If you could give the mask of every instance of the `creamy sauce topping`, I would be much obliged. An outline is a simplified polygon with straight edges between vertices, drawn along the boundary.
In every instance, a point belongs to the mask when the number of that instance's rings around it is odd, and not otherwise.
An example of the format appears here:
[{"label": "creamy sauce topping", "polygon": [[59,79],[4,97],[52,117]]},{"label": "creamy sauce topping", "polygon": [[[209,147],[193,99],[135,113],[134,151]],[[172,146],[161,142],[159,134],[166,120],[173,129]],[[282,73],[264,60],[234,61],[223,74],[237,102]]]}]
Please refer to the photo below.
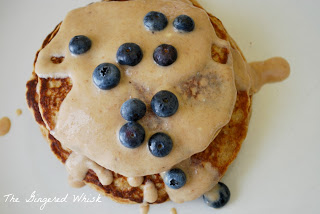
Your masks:
[{"label": "creamy sauce topping", "polygon": [[[166,186],[166,190],[171,200],[177,203],[182,203],[186,201],[190,201],[195,199],[201,196],[205,192],[212,188],[212,187],[218,183],[220,176],[218,170],[212,167],[211,163],[206,163],[198,165],[192,164],[190,159],[188,159],[178,164],[173,168],[179,168],[183,170],[186,174],[187,180],[186,184],[181,188],[176,190]],[[165,173],[166,172],[159,174],[164,178]]]},{"label": "creamy sauce topping", "polygon": [[219,194],[220,187],[219,189],[219,184],[216,185],[209,191],[204,194],[210,201],[217,201],[220,197],[220,192]]},{"label": "creamy sauce topping", "polygon": [[16,115],[19,116],[22,114],[22,110],[21,109],[17,109],[16,111]]},{"label": "creamy sauce topping", "polygon": [[277,82],[285,80],[289,75],[290,73],[290,66],[286,60],[280,57],[275,57],[269,59],[265,61],[258,62],[254,62],[250,63],[250,72],[252,80],[250,81],[252,82],[251,89],[251,93],[255,93],[259,91],[259,90],[264,84],[269,83]]},{"label": "creamy sauce topping", "polygon": [[[230,44],[226,41],[222,40],[217,37],[205,11],[195,7],[185,1],[175,0],[171,1],[163,0],[137,0],[124,2],[101,2],[71,11],[64,20],[58,33],[50,43],[40,52],[35,69],[37,74],[42,78],[55,77],[71,77],[73,84],[72,89],[62,104],[57,119],[57,125],[50,133],[66,147],[89,158],[104,167],[128,177],[135,177],[158,173],[169,169],[174,165],[203,150],[209,145],[218,131],[230,120],[236,97],[236,91],[233,73],[233,61],[230,53],[227,64],[219,64],[211,59],[211,44],[230,49]],[[131,98],[138,98],[142,100],[149,106],[152,96],[160,90],[168,90],[177,95],[179,102],[179,108],[176,114],[168,118],[159,118],[149,111],[143,119],[139,121],[146,131],[145,143],[137,149],[128,149],[121,145],[118,139],[119,128],[127,122],[120,116],[120,107],[127,100]],[[119,85],[110,91],[101,91],[92,83],[92,73],[96,66],[104,62],[117,64],[121,72],[121,80]],[[121,66],[116,63],[116,52],[122,43],[133,42],[140,46],[144,56],[141,62],[135,67]],[[160,131],[168,134],[173,140],[173,149],[169,155],[161,159],[153,156],[149,151],[146,143],[151,135]],[[155,48],[162,43],[172,44],[178,51],[178,58],[175,63],[167,67],[158,66],[153,60],[152,55]],[[163,31],[153,33],[146,30],[143,24],[143,18],[149,11],[159,11],[165,14],[170,22]],[[68,42],[76,35],[85,35],[92,40],[92,47],[87,53],[77,56],[71,55],[68,49]],[[175,31],[172,22],[180,14],[185,14],[193,18],[195,23],[195,31],[188,33],[179,33]],[[192,93],[198,96],[190,96],[188,90],[185,86],[194,78],[199,79],[202,85],[198,88],[192,88]],[[51,62],[51,56],[65,56],[64,61],[58,65]]]},{"label": "creamy sauce topping", "polygon": [[175,208],[171,208],[170,213],[171,214],[177,214],[177,212]]},{"label": "creamy sauce topping", "polygon": [[146,203],[144,203],[140,205],[140,214],[148,214],[150,205]]},{"label": "creamy sauce topping", "polygon": [[85,184],[83,181],[78,181],[74,179],[70,174],[68,177],[68,183],[71,187],[76,188],[80,188],[86,185]]},{"label": "creamy sauce topping", "polygon": [[285,80],[290,74],[290,66],[288,62],[284,59],[280,57],[275,57],[264,61],[258,62],[253,62],[248,64],[242,57],[238,50],[231,49],[234,61],[233,65],[234,69],[236,85],[238,91],[247,91],[251,94],[258,92],[263,85],[269,83],[277,82]]},{"label": "creamy sauce topping", "polygon": [[154,183],[152,181],[148,180],[145,184],[143,188],[143,198],[144,196],[143,202],[140,206],[140,213],[143,214],[147,214],[149,211],[149,207],[150,207],[148,203],[154,203],[158,198],[158,193]]},{"label": "creamy sauce topping", "polygon": [[131,177],[127,178],[127,182],[128,182],[130,186],[134,187],[138,187],[139,186],[143,183],[144,179],[144,177],[140,176],[138,177]]},{"label": "creamy sauce topping", "polygon": [[93,170],[96,174],[99,179],[100,183],[103,185],[110,185],[113,181],[113,176],[111,171],[106,169],[105,169],[97,164],[86,157],[82,155],[75,152],[72,152],[69,156],[65,164],[67,170],[70,176],[69,179],[69,185],[71,182],[71,186],[76,185],[76,186],[79,184],[74,182],[82,182],[86,175],[89,169]]},{"label": "creamy sauce topping", "polygon": [[144,201],[149,203],[153,203],[157,200],[158,196],[158,193],[156,188],[153,182],[151,181],[147,181],[145,184],[143,189]]},{"label": "creamy sauce topping", "polygon": [[11,122],[9,118],[8,117],[4,117],[0,119],[0,136],[3,136],[7,134],[10,130],[11,126]]}]

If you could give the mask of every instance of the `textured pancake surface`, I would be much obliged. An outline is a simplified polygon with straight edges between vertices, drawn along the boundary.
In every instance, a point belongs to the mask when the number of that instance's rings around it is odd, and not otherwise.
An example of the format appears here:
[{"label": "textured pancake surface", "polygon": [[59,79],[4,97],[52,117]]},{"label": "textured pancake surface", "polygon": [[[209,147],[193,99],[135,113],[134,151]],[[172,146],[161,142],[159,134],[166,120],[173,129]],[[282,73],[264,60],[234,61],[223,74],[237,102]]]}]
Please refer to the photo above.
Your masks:
[{"label": "textured pancake surface", "polygon": [[[60,106],[72,87],[72,82],[70,78],[60,79],[56,79],[50,78],[46,79],[40,78],[33,72],[31,79],[27,82],[27,90],[26,97],[28,105],[40,127],[41,131],[48,142],[52,151],[61,162],[65,163],[69,155],[72,151],[67,148],[63,148],[60,142],[49,133],[55,126],[56,117],[59,111]],[[251,102],[251,98],[246,91],[238,91],[235,107],[230,121],[220,132],[214,140],[203,152],[196,154],[191,157],[192,164],[202,167],[204,163],[208,162],[219,171],[221,178],[229,166],[236,157],[240,149],[242,141],[245,139],[250,116]],[[143,184],[138,187],[132,187],[127,183],[127,178],[117,173],[113,172],[114,180],[112,184],[105,186],[102,185],[93,170],[89,170],[84,180],[84,182],[103,194],[120,203],[143,203],[143,188],[145,183],[149,180],[153,181],[158,191],[158,200],[154,203],[163,203],[169,199],[162,179],[159,174],[145,176]],[[218,37],[229,41],[232,47],[240,51],[236,44],[228,34],[219,19],[210,14],[208,14]],[[224,48],[220,48],[216,46],[212,46],[212,59],[223,64],[227,62],[229,51]],[[61,23],[45,39],[41,48],[36,55],[35,62],[36,63],[38,54],[54,37],[59,30]],[[199,84],[196,78],[185,84],[186,92],[192,87],[197,87]],[[51,61],[56,64],[61,63],[63,58],[52,57]],[[192,0],[191,2],[196,6],[202,8],[197,2]]]}]

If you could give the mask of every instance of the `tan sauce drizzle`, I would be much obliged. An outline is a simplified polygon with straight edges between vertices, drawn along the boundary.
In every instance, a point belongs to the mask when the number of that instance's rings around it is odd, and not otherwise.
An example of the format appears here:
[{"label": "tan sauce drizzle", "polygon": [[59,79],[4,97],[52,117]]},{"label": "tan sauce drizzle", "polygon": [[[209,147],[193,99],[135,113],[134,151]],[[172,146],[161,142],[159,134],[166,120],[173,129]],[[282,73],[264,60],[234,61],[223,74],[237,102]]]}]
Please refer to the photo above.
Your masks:
[{"label": "tan sauce drizzle", "polygon": [[138,177],[131,177],[127,178],[127,182],[128,182],[130,186],[134,187],[138,187],[139,186],[143,183],[144,179],[144,177],[140,176]]},{"label": "tan sauce drizzle", "polygon": [[144,198],[144,202],[153,203],[158,199],[158,193],[156,188],[153,182],[149,180],[145,183],[145,184],[143,188]]},{"label": "tan sauce drizzle", "polygon": [[8,117],[4,117],[0,119],[0,136],[3,136],[7,134],[10,130],[11,126],[11,122],[9,118]]},{"label": "tan sauce drizzle", "polygon": [[171,214],[177,214],[177,212],[175,208],[171,208],[170,213]]},{"label": "tan sauce drizzle", "polygon": [[22,110],[21,109],[17,109],[16,111],[16,115],[19,116],[22,114]]},{"label": "tan sauce drizzle", "polygon": [[220,197],[219,192],[219,184],[216,185],[209,191],[204,194],[210,201],[217,201],[219,198]]},{"label": "tan sauce drizzle", "polygon": [[238,91],[249,91],[251,87],[251,79],[248,72],[247,66],[248,66],[246,62],[242,57],[242,56],[238,50],[232,49],[231,50],[231,51],[234,63],[233,64],[233,68],[235,75],[235,79],[236,87]]},{"label": "tan sauce drizzle", "polygon": [[69,156],[65,164],[67,170],[72,179],[71,185],[72,184],[73,186],[74,182],[82,182],[86,175],[89,169],[93,170],[96,174],[98,176],[99,180],[102,185],[108,185],[112,183],[113,181],[113,176],[111,171],[106,169],[105,169],[86,157],[75,152],[72,152]]},{"label": "tan sauce drizzle", "polygon": [[238,50],[231,49],[232,54],[234,61],[233,65],[234,67],[235,78],[237,90],[242,91],[248,91],[252,94],[258,92],[263,85],[269,83],[277,82],[285,80],[290,74],[290,66],[286,60],[280,57],[275,57],[264,61],[248,63],[244,60]]},{"label": "tan sauce drizzle", "polygon": [[75,180],[74,179],[73,177],[69,175],[68,178],[68,183],[71,187],[76,188],[80,188],[86,185],[85,184],[83,181],[79,181]]},{"label": "tan sauce drizzle", "polygon": [[150,208],[149,204],[145,203],[144,203],[140,205],[140,214],[148,214],[149,210],[149,206]]},{"label": "tan sauce drizzle", "polygon": [[264,84],[269,83],[277,82],[285,80],[289,75],[290,73],[290,66],[286,60],[280,57],[275,57],[264,61],[258,62],[253,62],[249,64],[251,69],[250,72],[252,80],[251,92],[256,93]]},{"label": "tan sauce drizzle", "polygon": [[[187,178],[187,183],[181,188],[176,190],[169,188],[171,187],[165,186],[166,190],[170,198],[173,202],[180,203],[193,200],[201,196],[205,192],[212,188],[219,181],[220,177],[218,170],[212,167],[212,165],[208,162],[198,165],[192,164],[190,158],[178,164],[172,168],[179,168],[183,170],[186,174]],[[166,172],[160,174],[163,178]]]}]

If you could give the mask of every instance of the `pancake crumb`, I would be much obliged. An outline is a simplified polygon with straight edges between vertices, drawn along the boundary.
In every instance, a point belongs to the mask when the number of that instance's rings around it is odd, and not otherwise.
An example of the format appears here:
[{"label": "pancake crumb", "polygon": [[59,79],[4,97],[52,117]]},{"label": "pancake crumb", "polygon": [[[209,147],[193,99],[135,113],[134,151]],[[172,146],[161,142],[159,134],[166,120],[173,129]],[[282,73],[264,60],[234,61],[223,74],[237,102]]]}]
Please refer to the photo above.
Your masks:
[{"label": "pancake crumb", "polygon": [[17,109],[16,111],[16,115],[19,116],[22,114],[22,110],[21,109]]},{"label": "pancake crumb", "polygon": [[7,117],[3,117],[2,119],[1,117],[0,124],[0,136],[3,136],[7,134],[10,130],[11,126],[11,122],[9,118]]}]

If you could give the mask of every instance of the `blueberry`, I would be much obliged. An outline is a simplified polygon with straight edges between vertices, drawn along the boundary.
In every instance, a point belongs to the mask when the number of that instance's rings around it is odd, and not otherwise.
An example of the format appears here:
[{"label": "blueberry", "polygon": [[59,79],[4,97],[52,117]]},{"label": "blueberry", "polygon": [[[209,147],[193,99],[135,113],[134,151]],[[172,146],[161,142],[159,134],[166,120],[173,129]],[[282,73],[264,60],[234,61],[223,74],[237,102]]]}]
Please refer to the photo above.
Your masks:
[{"label": "blueberry", "polygon": [[126,44],[122,44],[119,48],[116,55],[118,63],[122,65],[126,65],[133,66],[137,65],[142,59],[143,58],[143,54],[141,49],[138,44],[132,43],[124,43]]},{"label": "blueberry", "polygon": [[145,103],[138,99],[134,98],[129,100],[128,100],[124,103],[123,104],[120,111],[121,115],[125,120],[130,121],[136,121],[140,119],[145,115],[146,111],[146,107]]},{"label": "blueberry", "polygon": [[153,111],[157,116],[162,117],[167,117],[171,116],[176,113],[177,109],[178,111],[179,103],[177,97],[171,92],[164,90],[162,91],[160,91],[154,95],[151,101],[151,107]]},{"label": "blueberry", "polygon": [[168,22],[167,18],[166,17],[163,13],[152,11],[145,16],[143,21],[146,28],[151,31],[160,31],[164,29],[167,26]]},{"label": "blueberry", "polygon": [[99,65],[95,68],[95,69],[92,76],[94,84],[98,87],[103,90],[109,90],[117,86],[119,83],[121,75],[119,70],[114,64],[108,63],[103,63]]},{"label": "blueberry", "polygon": [[164,157],[168,155],[171,151],[173,146],[173,143],[171,139],[167,134],[163,133],[156,133],[150,137],[148,144],[149,150],[152,154],[153,155],[157,157]]},{"label": "blueberry", "polygon": [[79,35],[72,38],[69,43],[69,49],[72,54],[79,55],[84,53],[88,51],[91,47],[91,40],[87,37],[83,35]]},{"label": "blueberry", "polygon": [[230,191],[228,187],[223,183],[219,182],[214,188],[207,193],[203,195],[203,199],[206,204],[211,207],[216,208],[220,208],[227,204],[230,198]]},{"label": "blueberry", "polygon": [[172,64],[177,60],[177,55],[178,57],[177,51],[173,46],[166,44],[162,44],[156,48],[153,54],[153,58],[156,63],[161,66],[168,66]]},{"label": "blueberry", "polygon": [[180,15],[174,20],[173,24],[175,28],[179,31],[186,32],[190,32],[194,30],[195,24],[192,18],[186,15]]},{"label": "blueberry", "polygon": [[186,181],[186,175],[181,169],[175,168],[176,169],[172,169],[165,173],[164,179],[164,183],[169,187],[173,189],[179,189],[185,185]]},{"label": "blueberry", "polygon": [[119,132],[119,139],[123,146],[133,149],[139,147],[143,142],[145,138],[145,131],[143,127],[138,123],[134,122],[129,122],[122,126]]}]

